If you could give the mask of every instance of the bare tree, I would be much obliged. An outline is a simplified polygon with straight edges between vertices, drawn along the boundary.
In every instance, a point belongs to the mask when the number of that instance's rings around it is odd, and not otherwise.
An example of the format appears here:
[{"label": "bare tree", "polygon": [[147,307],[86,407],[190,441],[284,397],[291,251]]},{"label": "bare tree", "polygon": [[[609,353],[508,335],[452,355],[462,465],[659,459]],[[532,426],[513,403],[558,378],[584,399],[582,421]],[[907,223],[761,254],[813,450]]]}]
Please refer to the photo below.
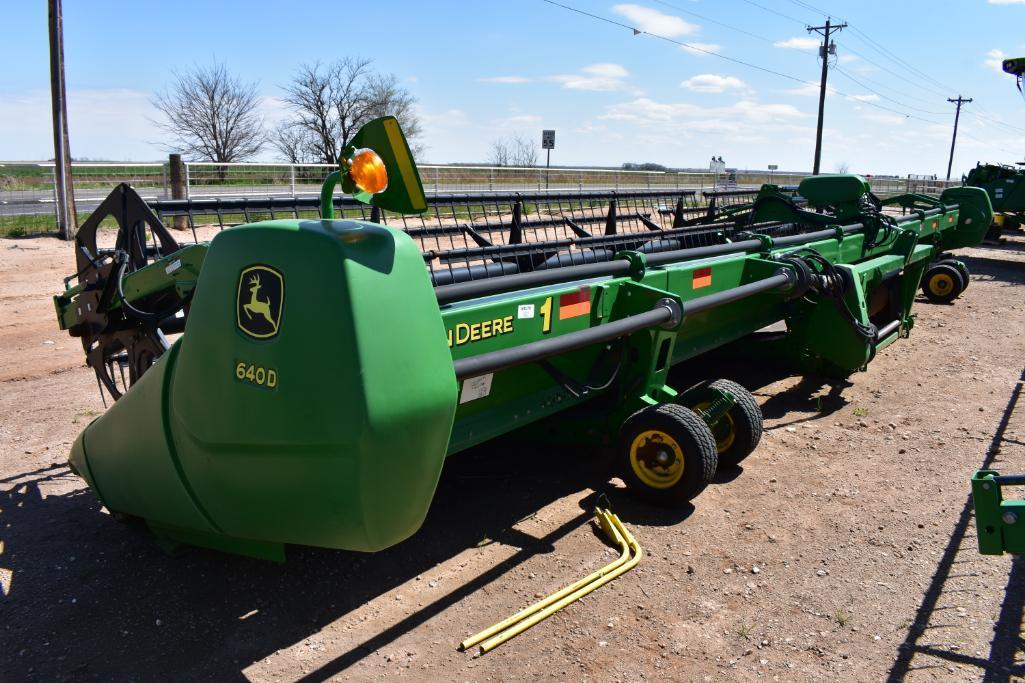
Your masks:
[{"label": "bare tree", "polygon": [[845,174],[849,172],[850,166],[848,162],[844,161],[836,164],[835,169],[838,174]]},{"label": "bare tree", "polygon": [[532,167],[537,166],[538,158],[537,147],[529,139],[517,134],[512,137],[513,158],[512,162],[515,166],[526,167]]},{"label": "bare tree", "polygon": [[171,87],[156,95],[152,102],[166,120],[154,122],[162,129],[174,137],[174,143],[165,146],[168,151],[179,151],[196,158],[222,163],[242,161],[252,158],[261,150],[265,142],[262,117],[258,113],[259,98],[256,90],[257,84],[244,82],[229,72],[225,64],[219,62],[207,67],[194,67],[191,71],[174,74],[175,79]]},{"label": "bare tree", "polygon": [[489,163],[495,166],[533,167],[537,165],[538,155],[536,147],[526,138],[518,134],[514,134],[508,138],[498,138],[492,142],[489,154]]},{"label": "bare tree", "polygon": [[379,116],[392,115],[398,119],[407,137],[414,140],[421,134],[421,125],[415,109],[416,98],[399,84],[394,76],[375,74],[370,67],[370,59],[346,58],[326,67],[319,64],[301,66],[285,90],[285,100],[290,106],[292,118],[287,125],[306,131],[305,143],[308,155],[326,163],[337,163],[342,150],[361,127],[370,120]]},{"label": "bare tree", "polygon": [[314,142],[312,134],[308,129],[293,122],[285,121],[277,125],[270,134],[270,142],[290,164],[305,164],[318,162],[319,158],[313,154]]},{"label": "bare tree", "polygon": [[368,80],[367,97],[372,103],[370,113],[371,118],[386,116],[394,116],[398,121],[414,153],[414,159],[426,149],[419,141],[422,134],[422,126],[416,108],[417,100],[411,93],[399,84],[395,74],[375,75]]},{"label": "bare tree", "polygon": [[500,138],[492,141],[488,159],[489,163],[494,166],[507,166],[511,165],[512,154],[507,139]]}]

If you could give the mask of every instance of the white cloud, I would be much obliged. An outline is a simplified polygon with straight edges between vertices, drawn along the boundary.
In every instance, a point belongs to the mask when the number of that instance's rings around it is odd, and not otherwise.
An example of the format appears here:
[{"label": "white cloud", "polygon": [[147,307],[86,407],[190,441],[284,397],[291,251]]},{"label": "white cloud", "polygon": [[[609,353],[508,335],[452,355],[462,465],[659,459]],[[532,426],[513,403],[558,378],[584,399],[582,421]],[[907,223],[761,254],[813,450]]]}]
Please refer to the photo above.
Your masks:
[{"label": "white cloud", "polygon": [[1021,4],[1025,5],[1025,0],[988,0],[989,4],[1004,5],[1017,4]]},{"label": "white cloud", "polygon": [[525,126],[532,126],[541,123],[542,117],[537,115],[525,114],[518,114],[495,122],[497,127],[512,129],[519,129]]},{"label": "white cloud", "polygon": [[726,107],[702,107],[689,102],[677,103],[664,103],[643,97],[608,107],[606,113],[598,118],[659,128],[660,130],[685,134],[699,132],[758,134],[766,133],[760,127],[770,124],[779,124],[790,127],[795,125],[807,115],[791,105],[762,103],[751,100],[742,100]]},{"label": "white cloud", "polygon": [[987,57],[984,61],[984,64],[988,67],[1000,73],[1003,73],[1002,66],[1002,61],[1008,57],[1001,49],[993,49],[987,52]]},{"label": "white cloud", "polygon": [[457,128],[465,126],[469,124],[469,118],[464,110],[457,108],[453,108],[441,111],[433,112],[417,106],[417,115],[426,128]]},{"label": "white cloud", "polygon": [[747,84],[738,78],[731,76],[723,76],[715,74],[699,74],[679,83],[681,87],[697,92],[706,93],[722,93],[728,90],[744,90],[748,88]]},{"label": "white cloud", "polygon": [[623,66],[613,63],[597,63],[585,67],[581,69],[582,72],[592,76],[617,79],[626,78],[630,74]]},{"label": "white cloud", "polygon": [[673,38],[696,34],[700,28],[676,16],[664,14],[654,9],[634,4],[617,4],[612,7],[612,11],[628,19],[633,24],[635,28],[648,33]]},{"label": "white cloud", "polygon": [[717,44],[696,42],[689,42],[688,44],[680,46],[680,49],[691,54],[698,56],[708,56],[708,52],[720,53],[721,49],[721,46]]},{"label": "white cloud", "polygon": [[859,95],[851,95],[846,98],[851,101],[864,102],[876,102],[880,100],[879,95],[875,94],[863,94]]},{"label": "white cloud", "polygon": [[849,64],[858,61],[859,57],[854,55],[848,54],[841,54],[838,59],[840,64]]},{"label": "white cloud", "polygon": [[480,82],[502,84],[521,84],[531,82],[531,79],[527,77],[514,75],[505,76],[484,77],[476,79]]},{"label": "white cloud", "polygon": [[563,74],[550,76],[548,79],[562,84],[563,88],[577,90],[604,92],[626,90],[631,88],[625,79],[631,74],[621,65],[609,63],[597,63],[582,68],[580,74]]},{"label": "white cloud", "polygon": [[[801,86],[783,91],[786,94],[805,97],[819,97],[821,88],[820,85],[812,83],[806,83]],[[832,96],[836,94],[835,88],[827,84],[826,90],[827,96]]]},{"label": "white cloud", "polygon": [[820,41],[816,38],[810,37],[794,37],[786,40],[775,42],[773,45],[778,48],[808,50],[816,49],[820,45]]}]

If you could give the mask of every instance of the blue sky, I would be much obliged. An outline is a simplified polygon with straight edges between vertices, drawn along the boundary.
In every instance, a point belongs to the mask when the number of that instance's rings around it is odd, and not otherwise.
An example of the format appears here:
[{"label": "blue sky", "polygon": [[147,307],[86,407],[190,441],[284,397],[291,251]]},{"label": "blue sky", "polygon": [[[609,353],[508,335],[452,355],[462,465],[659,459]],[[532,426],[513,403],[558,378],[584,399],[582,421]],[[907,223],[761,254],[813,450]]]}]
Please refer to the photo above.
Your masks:
[{"label": "blue sky", "polygon": [[[834,171],[842,164],[863,173],[945,173],[954,108],[945,98],[962,94],[976,99],[963,110],[954,174],[965,171],[979,159],[1009,162],[1025,158],[1025,102],[999,64],[1000,56],[1025,56],[1025,0],[889,0],[689,0],[620,2],[588,0],[560,0],[565,4],[614,21],[799,79],[791,80],[629,30],[537,0],[458,0],[367,2],[143,2],[64,0],[67,80],[72,151],[76,157],[135,160],[164,159],[149,98],[166,84],[172,71],[220,59],[243,78],[258,81],[264,115],[271,123],[284,115],[280,88],[299,64],[351,56],[371,57],[380,71],[394,73],[418,98],[427,149],[422,162],[484,161],[494,138],[515,133],[539,140],[542,127],[558,130],[554,165],[605,165],[650,161],[681,167],[703,167],[713,153],[741,168],[811,169],[818,85],[820,67],[804,23],[822,24],[824,10],[852,25],[836,37],[838,68],[829,77],[836,91],[827,98],[823,170]],[[51,157],[45,1],[8,3],[0,35],[7,59],[0,83],[0,159],[41,159]]]}]

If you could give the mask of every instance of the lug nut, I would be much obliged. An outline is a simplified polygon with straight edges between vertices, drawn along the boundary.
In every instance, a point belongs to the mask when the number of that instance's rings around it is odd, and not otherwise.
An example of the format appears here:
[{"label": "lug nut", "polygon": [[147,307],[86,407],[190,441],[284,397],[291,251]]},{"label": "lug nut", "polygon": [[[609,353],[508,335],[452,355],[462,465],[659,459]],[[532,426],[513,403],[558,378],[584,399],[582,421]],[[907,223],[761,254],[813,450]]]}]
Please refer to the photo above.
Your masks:
[{"label": "lug nut", "polygon": [[1016,523],[1018,519],[1018,517],[1016,513],[1009,511],[1003,513],[1002,518],[1005,524],[1012,525]]}]

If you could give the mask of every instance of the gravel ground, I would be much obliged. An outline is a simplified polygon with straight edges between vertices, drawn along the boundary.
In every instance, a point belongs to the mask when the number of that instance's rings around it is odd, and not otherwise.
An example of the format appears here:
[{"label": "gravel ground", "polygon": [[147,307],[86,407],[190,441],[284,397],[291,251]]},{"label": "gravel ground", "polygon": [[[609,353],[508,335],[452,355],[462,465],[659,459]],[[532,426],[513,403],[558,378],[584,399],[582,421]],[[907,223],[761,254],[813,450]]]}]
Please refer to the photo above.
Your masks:
[{"label": "gravel ground", "polygon": [[[293,680],[406,678],[413,680],[555,679],[560,680],[1007,680],[1025,675],[1020,631],[1025,597],[1025,561],[977,555],[968,476],[984,462],[1010,472],[1025,472],[1025,406],[1018,405],[1025,363],[1025,240],[1015,237],[1005,245],[964,250],[973,284],[952,306],[919,303],[912,337],[884,349],[868,370],[840,383],[720,357],[678,369],[676,384],[707,374],[734,378],[754,390],[766,416],[767,436],[742,467],[722,474],[689,508],[669,513],[636,503],[597,470],[587,452],[530,439],[505,439],[449,460],[428,520],[419,534],[392,549],[373,555],[291,547],[288,562],[280,566],[196,549],[168,557],[142,534],[113,520],[65,466],[69,445],[81,428],[104,408],[77,342],[56,330],[50,296],[72,269],[72,249],[50,237],[0,242],[0,543],[0,673],[1,680]],[[456,651],[458,640],[610,561],[614,554],[592,529],[589,513],[602,491],[648,553],[638,568],[484,657]]]}]

